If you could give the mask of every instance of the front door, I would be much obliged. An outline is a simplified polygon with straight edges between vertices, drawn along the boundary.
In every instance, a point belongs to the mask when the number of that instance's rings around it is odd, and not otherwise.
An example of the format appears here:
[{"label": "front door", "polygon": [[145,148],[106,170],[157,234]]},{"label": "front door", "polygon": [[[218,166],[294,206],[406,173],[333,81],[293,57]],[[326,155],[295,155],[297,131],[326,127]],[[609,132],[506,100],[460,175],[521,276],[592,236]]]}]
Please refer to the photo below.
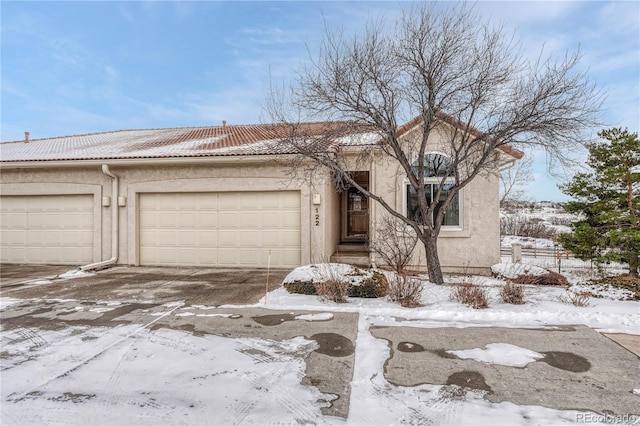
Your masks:
[{"label": "front door", "polygon": [[352,187],[343,192],[343,233],[342,237],[343,241],[363,242],[367,240],[369,227],[369,205],[368,198],[363,195],[360,191]]}]

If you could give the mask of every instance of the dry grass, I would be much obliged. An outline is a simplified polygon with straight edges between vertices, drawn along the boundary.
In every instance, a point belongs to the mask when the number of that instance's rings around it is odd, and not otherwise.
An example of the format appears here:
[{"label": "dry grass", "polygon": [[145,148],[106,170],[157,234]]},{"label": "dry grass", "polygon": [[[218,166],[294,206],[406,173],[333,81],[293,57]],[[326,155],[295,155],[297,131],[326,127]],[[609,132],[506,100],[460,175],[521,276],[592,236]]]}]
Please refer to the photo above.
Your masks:
[{"label": "dry grass", "polygon": [[420,300],[422,295],[423,287],[421,281],[415,278],[404,275],[394,275],[389,281],[389,298],[391,301],[399,303],[403,307],[413,308],[422,306]]},{"label": "dry grass", "polygon": [[585,307],[590,306],[589,300],[592,295],[588,292],[579,292],[571,291],[567,290],[565,295],[557,297],[560,302],[573,305],[577,307]]},{"label": "dry grass", "polygon": [[556,286],[563,286],[565,287],[569,285],[568,280],[562,275],[553,271],[549,271],[542,275],[521,275],[513,279],[513,283],[520,284],[533,285]]},{"label": "dry grass", "polygon": [[453,288],[451,295],[451,299],[471,307],[474,309],[483,309],[488,308],[488,302],[486,290],[480,286],[469,283],[463,283]]},{"label": "dry grass", "polygon": [[507,282],[500,291],[500,295],[502,299],[505,303],[514,304],[525,304],[525,286],[521,284],[517,284],[507,280]]}]

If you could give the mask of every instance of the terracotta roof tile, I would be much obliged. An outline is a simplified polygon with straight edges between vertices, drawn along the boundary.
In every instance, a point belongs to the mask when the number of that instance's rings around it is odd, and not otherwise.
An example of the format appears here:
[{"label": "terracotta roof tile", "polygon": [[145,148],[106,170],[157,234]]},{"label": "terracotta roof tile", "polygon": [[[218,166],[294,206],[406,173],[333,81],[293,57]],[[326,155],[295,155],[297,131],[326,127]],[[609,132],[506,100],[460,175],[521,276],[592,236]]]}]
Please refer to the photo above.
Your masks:
[{"label": "terracotta roof tile", "polygon": [[[370,126],[352,122],[319,122],[301,123],[294,126],[281,124],[235,125],[157,129],[127,130],[37,139],[32,139],[27,143],[21,141],[0,143],[0,163],[39,161],[93,160],[172,158],[290,154],[297,152],[291,144],[283,143],[283,139],[294,136],[316,145],[318,149],[327,149],[332,145],[353,146],[376,145],[381,139],[380,134]],[[399,128],[398,135],[406,132],[421,122],[421,117],[417,117]],[[521,152],[508,146],[500,148],[517,158],[523,157]],[[452,118],[441,117],[448,122]]]},{"label": "terracotta roof tile", "polygon": [[[292,136],[294,131],[291,126],[272,124],[258,124],[256,125],[236,125],[159,129],[133,130],[124,130],[100,133],[37,139],[31,139],[27,144],[23,141],[7,142],[0,144],[0,162],[85,160],[157,158],[232,156],[237,155],[261,155],[295,153],[290,145],[282,143],[283,138]],[[354,128],[354,124],[345,122],[299,123],[295,128],[295,136],[312,140],[320,135],[330,134],[330,138],[323,138],[325,145],[331,137],[340,144],[353,144],[361,140],[357,137],[344,139]],[[365,141],[371,141],[370,137]]]},{"label": "terracotta roof tile", "polygon": [[[444,122],[461,130],[465,130],[467,128],[466,124],[449,115],[439,111],[436,114],[436,118]],[[396,132],[396,136],[400,136],[414,128],[418,125],[423,122],[422,116],[418,115],[408,122],[399,127]],[[504,152],[520,160],[524,156],[523,152],[509,145],[500,145],[498,148]],[[472,135],[478,137],[483,135],[483,132],[472,126],[468,130]]]}]

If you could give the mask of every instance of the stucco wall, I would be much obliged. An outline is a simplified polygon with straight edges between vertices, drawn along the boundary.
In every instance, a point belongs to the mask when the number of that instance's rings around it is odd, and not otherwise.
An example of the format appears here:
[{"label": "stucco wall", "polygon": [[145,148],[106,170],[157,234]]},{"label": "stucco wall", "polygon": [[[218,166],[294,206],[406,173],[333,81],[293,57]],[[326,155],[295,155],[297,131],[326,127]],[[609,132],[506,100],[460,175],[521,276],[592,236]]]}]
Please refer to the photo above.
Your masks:
[{"label": "stucco wall", "polygon": [[[461,204],[462,226],[458,228],[442,228],[438,241],[438,251],[443,272],[490,274],[490,266],[500,262],[499,210],[499,182],[497,174],[485,174],[477,177],[461,191]],[[375,170],[373,187],[391,207],[400,212],[404,212],[405,196],[406,174],[398,163],[379,154],[372,168]],[[424,270],[426,266],[424,247],[419,240],[410,267],[411,269]],[[447,152],[446,146],[441,142],[444,135],[436,131],[430,137],[428,151]],[[387,211],[379,205],[372,209],[372,228],[378,227],[382,218]],[[375,228],[370,236],[374,245],[377,233]],[[373,261],[379,264],[383,261],[372,253]],[[417,135],[408,134],[408,141]]]}]

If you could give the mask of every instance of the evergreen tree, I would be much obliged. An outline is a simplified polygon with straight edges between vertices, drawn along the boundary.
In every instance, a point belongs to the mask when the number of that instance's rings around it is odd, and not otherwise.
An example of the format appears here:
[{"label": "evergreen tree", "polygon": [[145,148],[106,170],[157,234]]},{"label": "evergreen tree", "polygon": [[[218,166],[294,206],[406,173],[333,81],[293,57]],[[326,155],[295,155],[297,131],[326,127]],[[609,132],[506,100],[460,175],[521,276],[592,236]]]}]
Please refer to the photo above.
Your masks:
[{"label": "evergreen tree", "polygon": [[560,240],[564,247],[570,250],[579,258],[598,262],[611,261],[619,261],[628,262],[631,275],[638,277],[638,260],[640,249],[640,141],[637,133],[629,133],[627,129],[613,128],[597,133],[605,141],[588,145],[589,157],[587,163],[592,170],[588,173],[578,173],[569,184],[560,186],[563,192],[576,200],[567,204],[566,209],[573,213],[579,213],[581,219],[573,224],[573,233],[561,236]]}]

